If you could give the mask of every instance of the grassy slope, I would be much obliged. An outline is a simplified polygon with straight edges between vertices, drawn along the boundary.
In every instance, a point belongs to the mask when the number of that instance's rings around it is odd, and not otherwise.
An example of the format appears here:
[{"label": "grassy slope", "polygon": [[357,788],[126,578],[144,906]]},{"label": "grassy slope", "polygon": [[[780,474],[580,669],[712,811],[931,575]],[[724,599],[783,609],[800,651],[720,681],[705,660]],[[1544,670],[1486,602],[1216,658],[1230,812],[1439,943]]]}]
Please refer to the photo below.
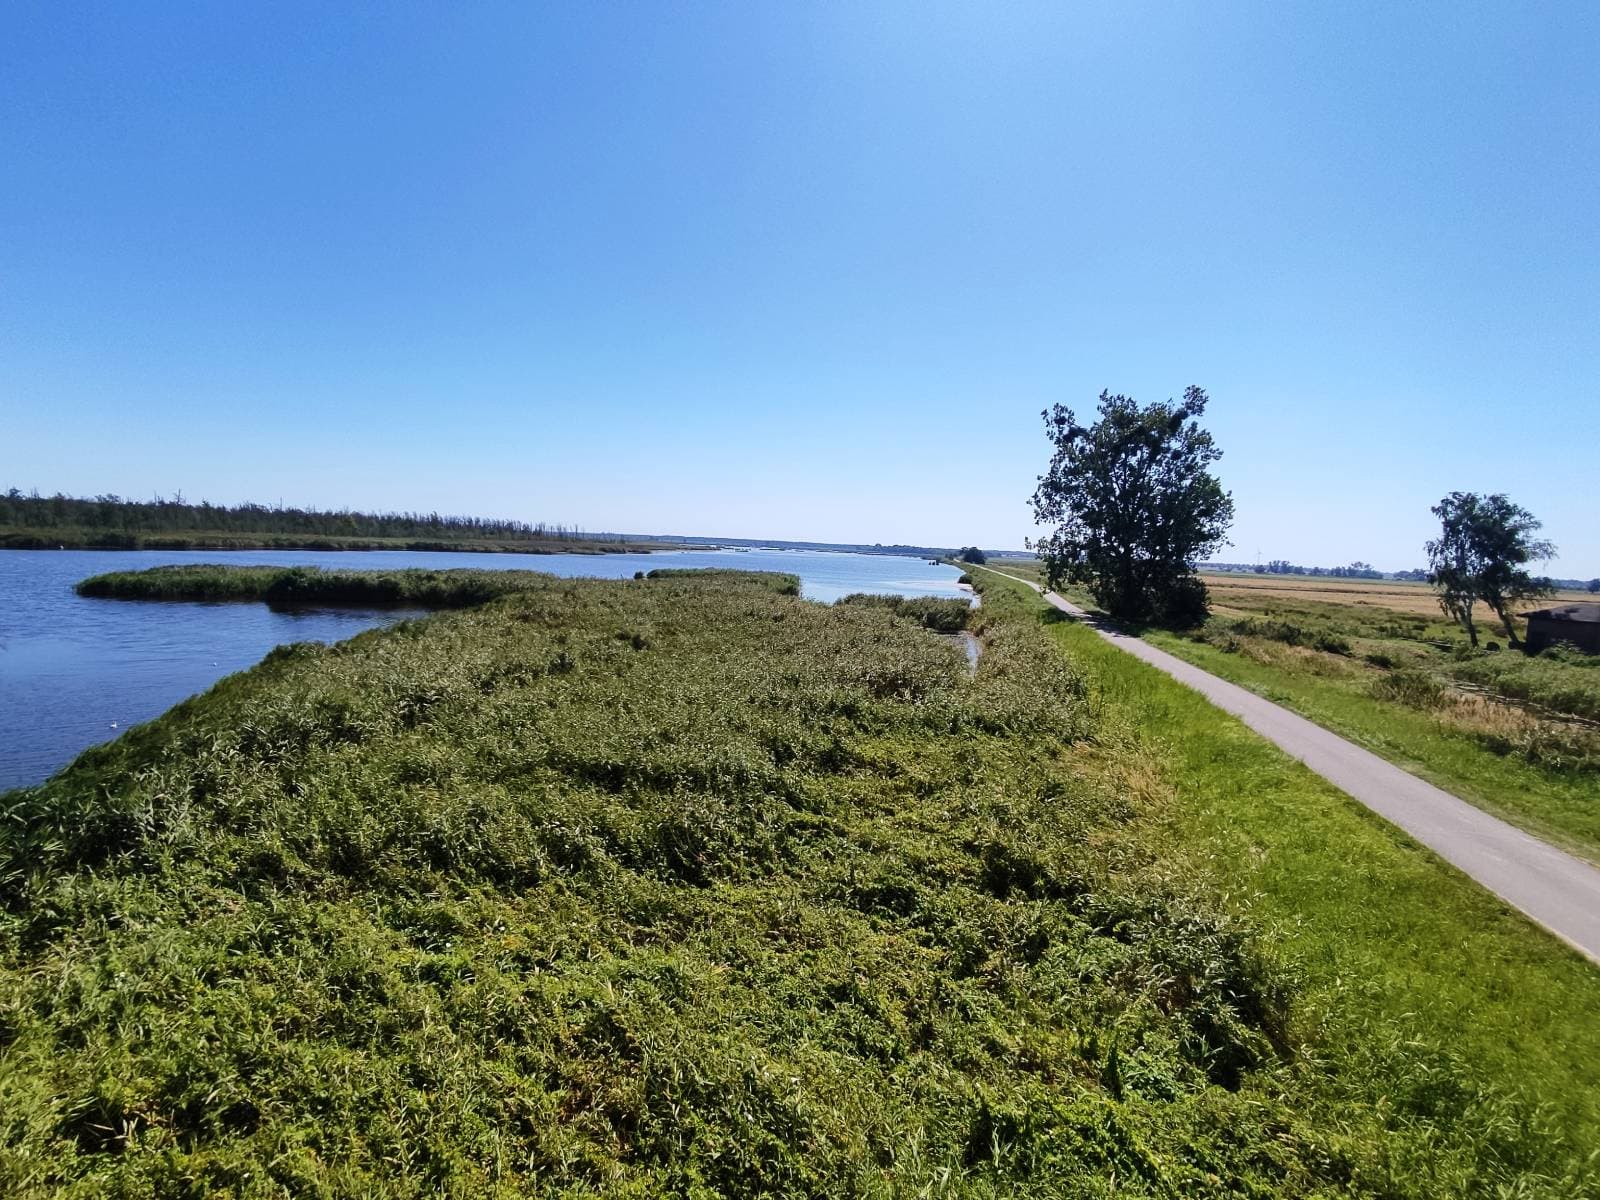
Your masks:
[{"label": "grassy slope", "polygon": [[1095,732],[1078,679],[1028,628],[996,629],[975,680],[948,645],[881,607],[805,604],[785,577],[667,574],[643,582],[543,581],[483,608],[361,636],[337,648],[290,648],[79,762],[45,786],[0,798],[0,1189],[9,1193],[516,1194],[1105,1194],[1112,1176],[1159,1195],[1199,1194],[1243,1181],[1297,1189],[1375,1158],[1374,1136],[1334,1145],[1284,1098],[1279,988],[1236,923],[1152,875],[1129,839],[1139,812],[1069,739]]},{"label": "grassy slope", "polygon": [[[1301,1032],[1339,1063],[1411,1043],[1439,1062],[1464,1062],[1497,1086],[1533,1099],[1583,1147],[1600,1146],[1600,972],[1204,699],[1071,621],[1055,621],[1041,599],[1018,586],[981,576],[987,611],[1005,594],[1047,621],[1058,644],[1089,677],[1110,710],[1126,714],[1148,733],[1146,745],[1169,801],[1168,854],[1199,863],[1228,889],[1238,909],[1272,930],[1301,976]],[[1425,1069],[1400,1086],[1424,1091],[1448,1083]]]},{"label": "grassy slope", "polygon": [[1349,675],[1321,674],[1290,670],[1160,630],[1145,633],[1148,641],[1219,676],[1246,687],[1305,716],[1496,815],[1595,860],[1600,860],[1600,776],[1553,771],[1511,755],[1496,754],[1468,735],[1446,727],[1427,712],[1375,698],[1369,690],[1374,671],[1361,670]]},{"label": "grassy slope", "polygon": [[[1154,645],[1291,709],[1510,822],[1592,860],[1600,861],[1600,777],[1590,771],[1558,769],[1516,754],[1497,752],[1467,731],[1440,720],[1431,712],[1375,696],[1372,688],[1384,673],[1362,661],[1262,645],[1265,655],[1249,656],[1154,628],[1142,635]],[[1402,662],[1431,671],[1441,679],[1464,678],[1510,694],[1556,703],[1566,710],[1586,716],[1600,700],[1600,669],[1581,669],[1501,652],[1458,663],[1427,645],[1425,639],[1465,639],[1436,613],[1398,613],[1360,601],[1360,583],[1342,582],[1353,599],[1349,605],[1300,600],[1263,589],[1260,597],[1245,596],[1232,577],[1207,577],[1230,607],[1249,616],[1284,619],[1353,640],[1357,650],[1389,650]],[[1005,564],[1000,569],[1038,581],[1041,577],[1036,564]],[[1066,594],[1085,607],[1094,607],[1090,596],[1070,587]]]},{"label": "grassy slope", "polygon": [[[794,599],[792,578],[666,573],[642,582],[543,580],[482,607],[363,635],[337,648],[291,648],[78,762],[44,787],[0,796],[0,1189],[10,1194],[647,1195],[1405,1195],[1578,1194],[1594,1185],[1595,975],[1384,833],[1234,724],[1068,626],[1041,630],[1037,601],[995,595],[980,613],[987,650],[973,679],[950,646],[877,605],[823,607]],[[1293,961],[1286,969],[1258,942],[1244,913],[1271,924]],[[1186,736],[1152,741],[1130,723],[1154,722]]]}]

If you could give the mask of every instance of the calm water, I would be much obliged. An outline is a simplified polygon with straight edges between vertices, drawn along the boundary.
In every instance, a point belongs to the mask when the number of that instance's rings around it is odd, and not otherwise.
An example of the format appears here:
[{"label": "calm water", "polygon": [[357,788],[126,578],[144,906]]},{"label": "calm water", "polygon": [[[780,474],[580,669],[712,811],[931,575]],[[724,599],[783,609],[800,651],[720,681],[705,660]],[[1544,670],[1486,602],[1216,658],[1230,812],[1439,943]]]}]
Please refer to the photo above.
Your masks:
[{"label": "calm water", "polygon": [[787,571],[801,577],[805,597],[829,603],[855,591],[958,597],[957,571],[914,558],[801,551],[751,550],[589,556],[379,552],[0,551],[0,789],[40,782],[84,750],[160,713],[226,675],[251,666],[275,645],[297,641],[336,641],[417,613],[334,610],[277,613],[260,604],[161,603],[84,599],[73,593],[73,584],[92,574],[173,563],[214,562],[384,569],[396,567],[530,569],[565,576],[631,577],[635,571],[671,566]]}]

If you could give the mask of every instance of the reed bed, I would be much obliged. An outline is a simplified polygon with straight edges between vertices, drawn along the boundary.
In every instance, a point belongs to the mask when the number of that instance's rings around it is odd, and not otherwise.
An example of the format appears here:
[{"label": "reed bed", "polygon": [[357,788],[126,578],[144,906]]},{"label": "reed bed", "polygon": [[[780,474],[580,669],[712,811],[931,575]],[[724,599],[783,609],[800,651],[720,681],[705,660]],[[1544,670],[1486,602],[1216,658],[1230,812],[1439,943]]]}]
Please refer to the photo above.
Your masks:
[{"label": "reed bed", "polygon": [[[1028,612],[985,605],[977,674],[915,614],[873,602],[822,606],[795,598],[793,577],[665,572],[619,582],[525,577],[498,599],[328,645],[295,645],[78,761],[44,786],[0,795],[0,1192],[18,1195],[283,1194],[393,1196],[614,1196],[1420,1194],[1408,1172],[1425,1157],[1433,1178],[1501,1183],[1565,1160],[1546,1124],[1404,1044],[1372,1043],[1343,1065],[1299,1041],[1295,976],[1200,870],[1173,871],[1154,850],[1163,794],[1138,746]],[[1439,1085],[1392,1095],[1389,1082],[1421,1073]]]}]

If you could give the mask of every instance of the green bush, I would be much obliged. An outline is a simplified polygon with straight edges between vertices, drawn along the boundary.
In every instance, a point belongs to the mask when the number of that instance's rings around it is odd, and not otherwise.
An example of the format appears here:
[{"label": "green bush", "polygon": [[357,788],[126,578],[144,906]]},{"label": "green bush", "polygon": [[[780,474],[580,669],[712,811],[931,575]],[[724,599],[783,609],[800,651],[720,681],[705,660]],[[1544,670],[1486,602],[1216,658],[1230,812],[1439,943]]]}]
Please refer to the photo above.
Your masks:
[{"label": "green bush", "polygon": [[1550,722],[1541,722],[1520,728],[1511,734],[1485,732],[1478,735],[1480,741],[1497,754],[1513,755],[1553,771],[1583,774],[1600,773],[1600,733],[1593,729]]},{"label": "green bush", "polygon": [[1225,627],[1235,634],[1263,638],[1297,646],[1302,646],[1346,656],[1352,653],[1351,644],[1343,634],[1321,627],[1304,625],[1286,620],[1267,617],[1245,616],[1226,622]]},{"label": "green bush", "polygon": [[1371,685],[1371,692],[1376,698],[1395,702],[1414,708],[1427,710],[1437,707],[1443,702],[1447,688],[1436,676],[1421,670],[1395,669],[1377,678]]},{"label": "green bush", "polygon": [[970,604],[963,599],[924,597],[907,597],[862,593],[854,593],[843,598],[840,603],[846,605],[884,608],[897,615],[916,622],[933,631],[943,633],[956,633],[966,628],[972,611]]},{"label": "green bush", "polygon": [[1498,695],[1529,702],[1556,712],[1591,720],[1600,720],[1600,658],[1561,648],[1557,650],[1547,649],[1534,656],[1507,653],[1495,656],[1469,656],[1451,666],[1455,677],[1482,687]]}]

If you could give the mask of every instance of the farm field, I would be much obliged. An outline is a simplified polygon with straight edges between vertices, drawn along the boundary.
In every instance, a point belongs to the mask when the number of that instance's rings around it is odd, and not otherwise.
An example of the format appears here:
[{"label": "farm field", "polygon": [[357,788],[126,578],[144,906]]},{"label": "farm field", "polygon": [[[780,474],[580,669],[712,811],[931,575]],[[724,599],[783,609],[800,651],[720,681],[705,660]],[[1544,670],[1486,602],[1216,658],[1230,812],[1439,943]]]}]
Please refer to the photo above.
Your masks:
[{"label": "farm field", "polygon": [[[1268,747],[1101,659],[1003,584],[974,616],[985,648],[974,675],[948,639],[949,603],[804,602],[792,576],[663,571],[631,581],[523,578],[509,594],[338,644],[292,646],[0,804],[0,1191],[24,1196],[205,1192],[415,1195],[1389,1195],[1580,1195],[1594,1187],[1600,979],[1581,962],[1341,806]],[[207,575],[205,588],[244,594],[262,581]],[[1302,807],[1321,834],[1266,819]],[[1386,902],[1352,907],[1356,881]],[[1374,874],[1350,878],[1349,861],[1370,856]],[[1161,732],[1180,709],[1188,737]]]},{"label": "farm field", "polygon": [[[1426,584],[1389,580],[1342,579],[1325,577],[1257,575],[1228,572],[1201,573],[1218,612],[1258,613],[1277,606],[1316,604],[1363,609],[1384,609],[1412,616],[1420,615],[1443,620],[1434,592]],[[1524,607],[1533,608],[1555,603],[1593,601],[1595,596],[1583,591],[1560,590],[1554,599],[1537,602]],[[1497,627],[1486,623],[1483,630],[1484,640],[1505,639]]]}]

